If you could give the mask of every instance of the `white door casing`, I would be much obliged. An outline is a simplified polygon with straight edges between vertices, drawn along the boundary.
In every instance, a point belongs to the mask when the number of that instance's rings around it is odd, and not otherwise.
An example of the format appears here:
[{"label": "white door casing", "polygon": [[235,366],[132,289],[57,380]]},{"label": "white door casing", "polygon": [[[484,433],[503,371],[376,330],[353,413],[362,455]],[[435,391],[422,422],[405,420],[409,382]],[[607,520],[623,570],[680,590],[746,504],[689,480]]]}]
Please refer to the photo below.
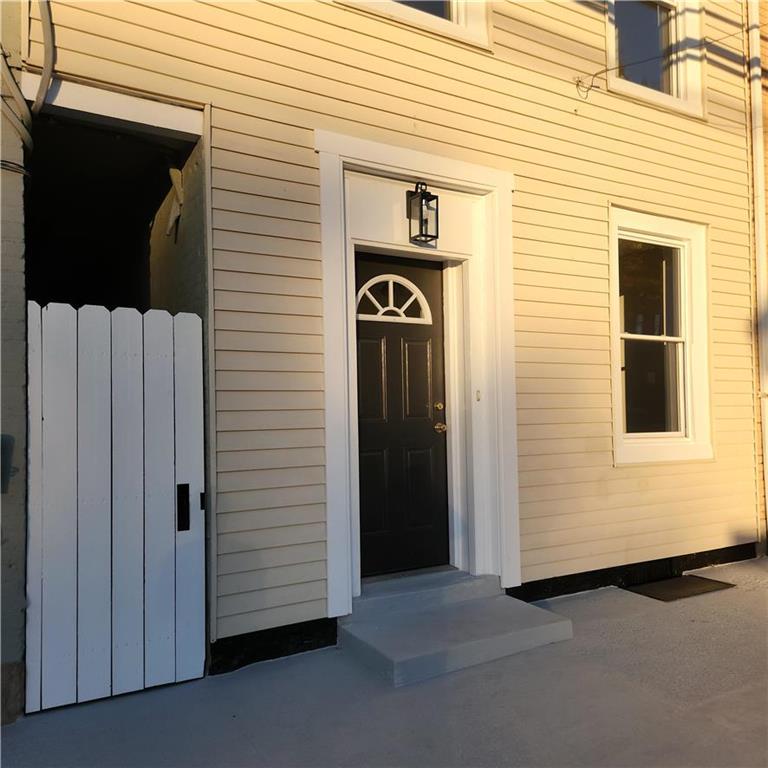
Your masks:
[{"label": "white door casing", "polygon": [[[519,585],[520,575],[512,243],[512,195],[515,180],[511,173],[438,156],[323,131],[315,131],[315,147],[320,157],[324,304],[328,594],[328,616],[350,614],[353,595],[359,594],[360,586],[355,319],[355,249],[439,261],[447,264],[444,272],[449,495],[452,564],[476,574],[498,574],[504,587]],[[412,246],[408,241],[404,193],[417,181],[424,181],[440,195],[440,238],[436,246]]]}]

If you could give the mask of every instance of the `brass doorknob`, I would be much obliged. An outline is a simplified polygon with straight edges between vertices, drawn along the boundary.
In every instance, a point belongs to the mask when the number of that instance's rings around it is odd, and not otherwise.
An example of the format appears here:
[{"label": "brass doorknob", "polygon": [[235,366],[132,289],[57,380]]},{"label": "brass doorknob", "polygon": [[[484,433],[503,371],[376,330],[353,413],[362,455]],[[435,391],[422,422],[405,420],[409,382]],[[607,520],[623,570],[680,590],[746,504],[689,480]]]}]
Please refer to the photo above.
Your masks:
[{"label": "brass doorknob", "polygon": [[447,431],[447,426],[445,423],[441,422],[436,422],[434,425],[434,430],[439,433],[443,433]]}]

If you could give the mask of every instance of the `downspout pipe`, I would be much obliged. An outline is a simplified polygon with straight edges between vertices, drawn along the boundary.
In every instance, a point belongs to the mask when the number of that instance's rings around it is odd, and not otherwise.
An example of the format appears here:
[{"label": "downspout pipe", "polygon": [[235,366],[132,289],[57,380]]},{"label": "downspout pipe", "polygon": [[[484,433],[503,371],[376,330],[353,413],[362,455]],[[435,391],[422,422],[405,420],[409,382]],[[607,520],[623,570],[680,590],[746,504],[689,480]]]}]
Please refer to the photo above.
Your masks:
[{"label": "downspout pipe", "polygon": [[40,82],[36,96],[31,108],[32,114],[37,115],[44,105],[47,94],[52,80],[55,54],[54,32],[49,0],[39,0],[43,37],[44,56]]},{"label": "downspout pipe", "polygon": [[[768,274],[767,225],[765,154],[762,91],[761,38],[759,0],[747,0],[749,69],[751,116],[751,138],[753,173],[754,217],[758,348],[759,370],[759,392],[762,430],[763,474],[765,505],[768,511]],[[759,521],[759,536],[760,554],[766,554],[767,534],[765,517]]]}]

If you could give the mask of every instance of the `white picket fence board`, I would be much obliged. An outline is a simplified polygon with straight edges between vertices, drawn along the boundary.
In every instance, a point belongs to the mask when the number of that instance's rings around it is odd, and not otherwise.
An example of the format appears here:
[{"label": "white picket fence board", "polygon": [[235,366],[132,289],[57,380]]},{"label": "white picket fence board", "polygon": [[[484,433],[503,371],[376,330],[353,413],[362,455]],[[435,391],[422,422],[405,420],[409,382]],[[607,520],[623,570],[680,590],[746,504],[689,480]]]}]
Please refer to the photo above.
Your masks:
[{"label": "white picket fence board", "polygon": [[111,603],[112,526],[111,513],[111,351],[110,314],[105,307],[85,306],[78,311],[77,383],[78,481],[78,509],[77,532],[78,539],[77,684],[77,700],[82,702],[110,695],[112,654]]},{"label": "white picket fence board", "polygon": [[77,695],[77,386],[77,313],[70,305],[49,304],[42,312],[43,366],[43,522],[42,577],[42,707],[47,708],[75,702]]},{"label": "white picket fence board", "polygon": [[27,569],[26,656],[27,661],[26,682],[26,709],[28,713],[39,711],[41,707],[41,652],[42,630],[42,410],[42,341],[41,308],[36,302],[29,302],[27,310],[28,367],[28,505]]},{"label": "white picket fence board", "polygon": [[137,310],[120,308],[113,311],[111,332],[112,346],[112,542],[112,691],[115,695],[144,688],[144,571],[143,388],[142,319]]},{"label": "white picket fence board", "polygon": [[167,312],[149,311],[144,316],[144,460],[145,574],[144,594],[145,614],[145,686],[174,682],[175,678],[175,486],[173,320]]},{"label": "white picket fence board", "polygon": [[189,484],[190,530],[176,532],[176,677],[178,681],[200,677],[203,673],[205,650],[204,646],[205,626],[204,579],[204,513],[200,502],[204,484],[202,347],[202,327],[200,318],[190,314],[179,314],[174,317],[174,353],[176,424],[175,436],[176,458],[176,484]]},{"label": "white picket fence board", "polygon": [[[202,328],[199,317],[152,310],[142,316],[135,310],[86,306],[76,312],[71,306],[52,304],[44,309],[28,302],[29,498],[26,708],[28,712],[202,676],[205,654],[204,514],[200,500],[204,485],[203,450]],[[190,530],[177,531],[177,483],[189,485]]]}]

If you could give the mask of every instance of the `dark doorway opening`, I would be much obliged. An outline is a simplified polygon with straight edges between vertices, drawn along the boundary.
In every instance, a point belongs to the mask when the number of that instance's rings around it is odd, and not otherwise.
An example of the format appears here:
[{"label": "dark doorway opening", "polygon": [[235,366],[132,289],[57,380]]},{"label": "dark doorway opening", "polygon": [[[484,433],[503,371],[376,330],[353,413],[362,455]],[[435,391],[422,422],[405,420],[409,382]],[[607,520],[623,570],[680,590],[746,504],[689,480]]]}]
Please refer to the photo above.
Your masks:
[{"label": "dark doorway opening", "polygon": [[27,298],[39,303],[60,302],[80,307],[85,304],[135,308],[142,312],[152,307],[150,249],[153,221],[172,188],[170,169],[181,169],[196,145],[191,141],[87,123],[54,114],[37,116],[33,125],[34,150],[26,164],[30,172],[25,191],[26,284]]}]

